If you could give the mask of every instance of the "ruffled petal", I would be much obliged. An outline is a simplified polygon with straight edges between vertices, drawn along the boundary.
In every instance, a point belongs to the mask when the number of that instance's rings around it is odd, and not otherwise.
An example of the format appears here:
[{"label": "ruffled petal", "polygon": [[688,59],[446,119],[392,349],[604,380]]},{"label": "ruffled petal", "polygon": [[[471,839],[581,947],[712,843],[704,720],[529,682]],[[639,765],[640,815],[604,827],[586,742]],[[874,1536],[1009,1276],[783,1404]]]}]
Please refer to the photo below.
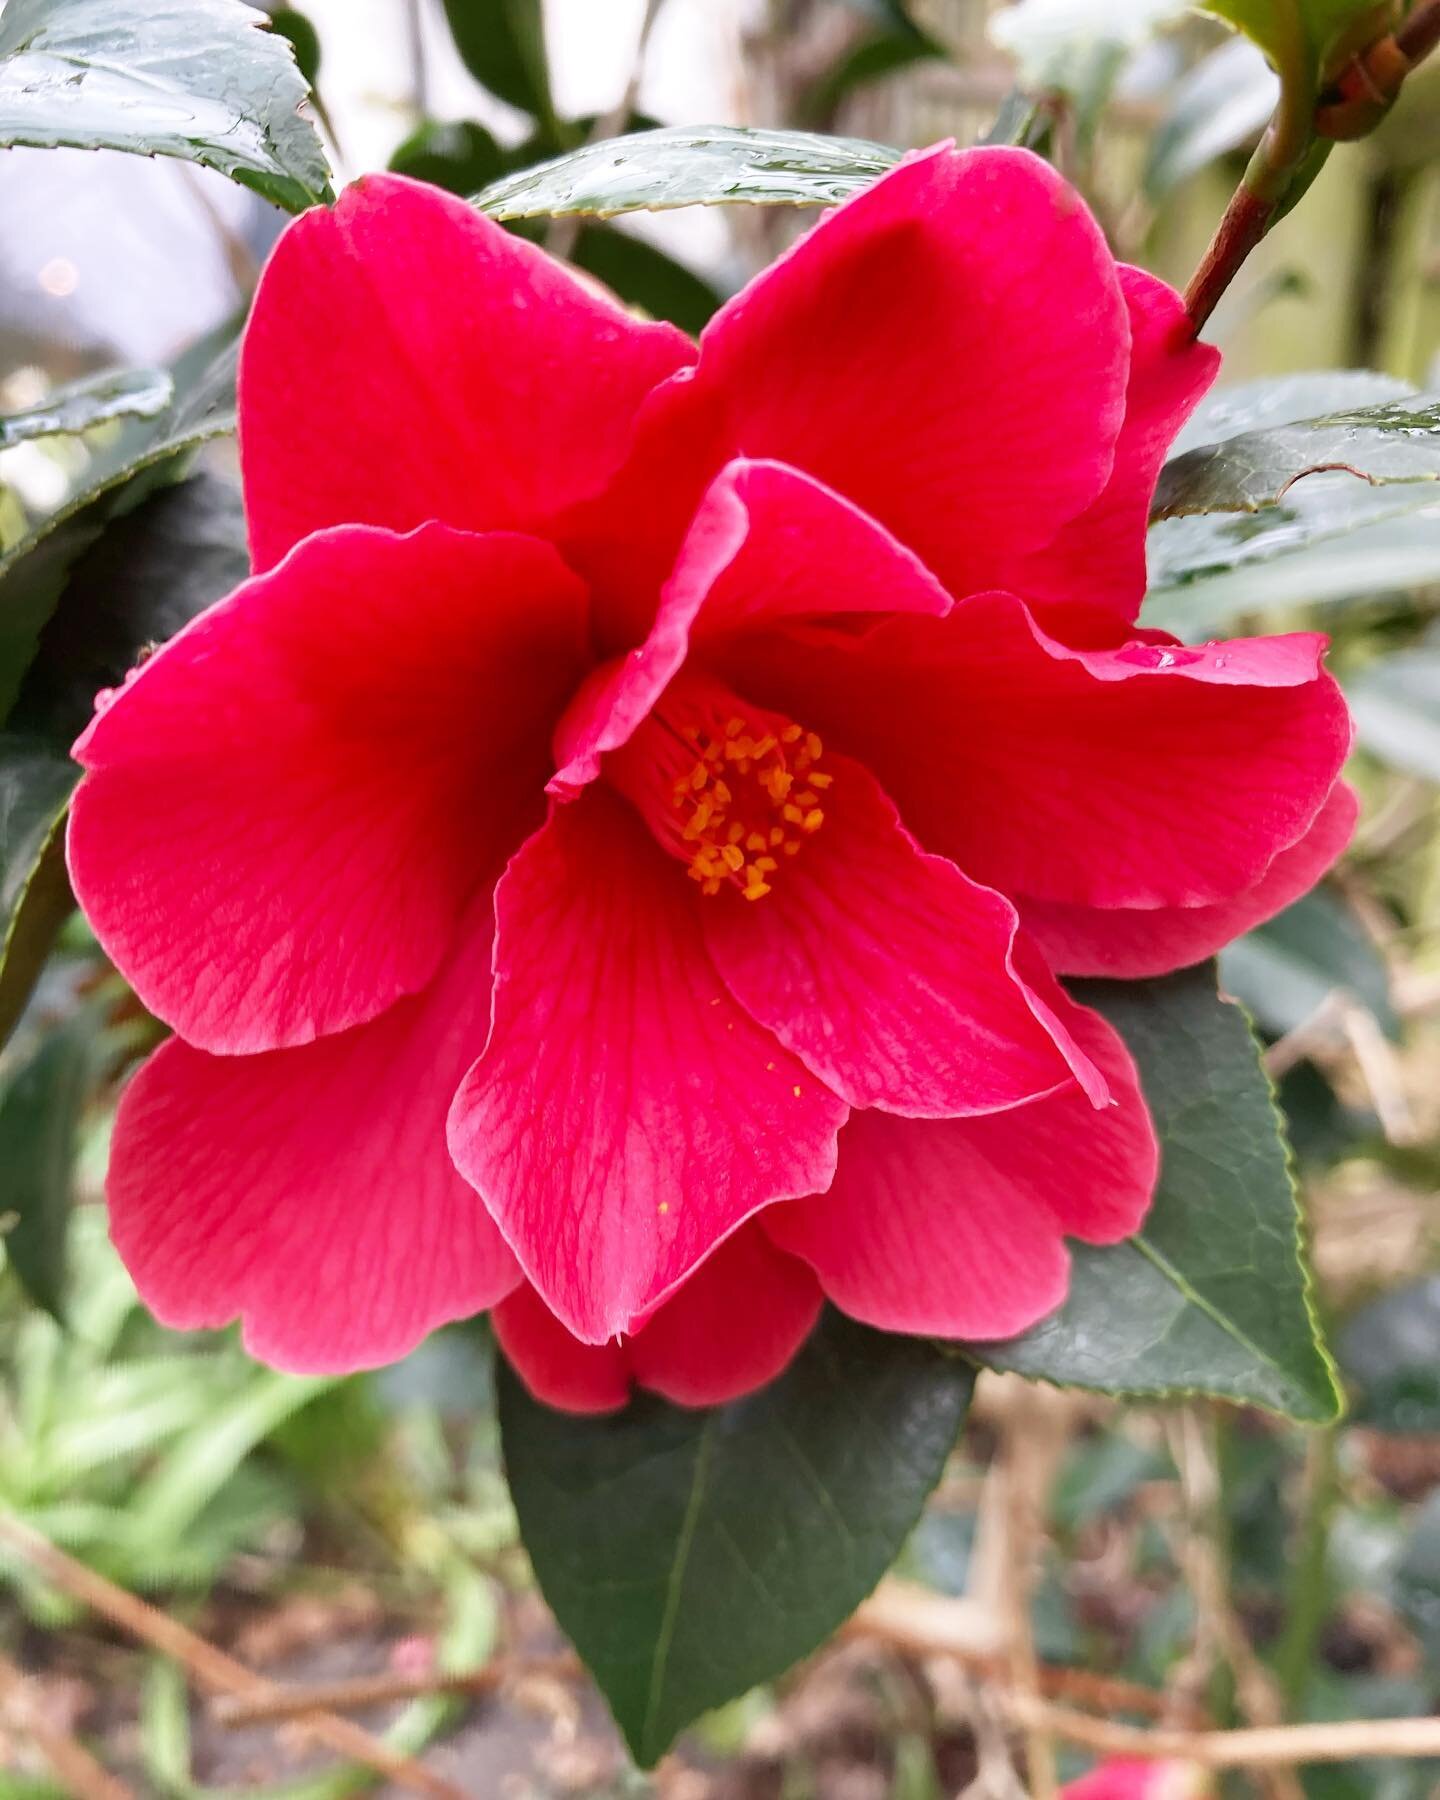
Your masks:
[{"label": "ruffled petal", "polygon": [[431,519],[472,530],[532,526],[600,489],[622,460],[643,396],[696,354],[690,341],[668,324],[642,322],[574,273],[457,199],[427,184],[372,173],[348,188],[334,207],[312,209],[287,228],[265,268],[245,336],[240,369],[240,439],[254,565],[264,571],[310,532],[351,522],[406,531]]},{"label": "ruffled petal", "polygon": [[825,757],[834,782],[824,793],[823,822],[774,873],[772,890],[753,903],[728,890],[702,903],[706,943],[731,992],[752,1015],[853,1106],[877,1106],[912,1117],[951,1117],[1011,1107],[1081,1076],[1103,1101],[1103,1082],[1012,965],[1018,915],[1006,897],[971,881],[949,860],[922,852],[899,821],[894,807],[867,771],[847,758]]},{"label": "ruffled petal", "polygon": [[584,588],[547,544],[510,534],[474,536],[431,525],[405,538],[359,526],[319,535],[197,619],[136,673],[87,728],[74,752],[88,771],[72,806],[68,855],[76,892],[102,944],[147,1005],[197,1047],[230,1054],[291,1046],[361,1023],[431,980],[477,882],[494,871],[535,818],[548,766],[548,737],[583,662]]},{"label": "ruffled petal", "polygon": [[515,857],[497,889],[496,993],[491,1041],[456,1095],[449,1138],[457,1164],[483,1196],[531,1281],[569,1330],[591,1344],[630,1329],[750,1214],[770,1201],[822,1189],[829,1184],[844,1104],[734,1001],[705,956],[694,909],[700,897],[623,801],[598,786],[553,815]]},{"label": "ruffled petal", "polygon": [[1218,350],[1196,341],[1181,296],[1159,278],[1122,264],[1118,274],[1130,316],[1132,347],[1124,423],[1118,439],[1113,470],[1102,494],[1042,548],[1016,560],[998,583],[1033,601],[1096,604],[1133,620],[1146,591],[1146,527],[1154,489],[1168,448],[1215,378],[1221,360]]},{"label": "ruffled petal", "polygon": [[698,654],[723,635],[794,619],[911,613],[943,617],[953,602],[929,571],[879,524],[817,481],[780,463],[738,459],[722,470],[701,503],[662,594],[654,622],[642,646],[602,665],[587,683],[557,732],[557,771],[550,791],[565,797],[598,776],[602,754],[624,746],[662,694],[693,646]]},{"label": "ruffled petal", "polygon": [[1190,647],[1137,640],[1112,648],[1076,649],[1045,633],[1015,596],[986,593],[963,601],[946,620],[895,619],[854,641],[813,633],[792,644],[749,637],[742,657],[748,694],[783,711],[803,706],[805,722],[871,766],[920,842],[1016,900],[1109,908],[1187,908],[1227,901],[1255,886],[1277,855],[1307,833],[1334,785],[1352,737],[1345,699],[1320,665],[1326,640],[1310,633]]},{"label": "ruffled petal", "polygon": [[1111,474],[1130,368],[1130,326],[1115,264],[1098,227],[1075,191],[1033,154],[1005,147],[954,151],[944,144],[910,159],[828,216],[720,310],[702,334],[699,362],[655,389],[640,412],[631,451],[611,490],[566,522],[561,541],[596,589],[603,642],[617,651],[645,637],[660,586],[710,480],[735,455],[777,460],[807,473],[881,522],[955,597],[999,584],[1016,559],[1044,546],[1100,496]]},{"label": "ruffled petal", "polygon": [[961,1339],[1002,1338],[1024,1330],[1063,1301],[1068,1284],[1067,1234],[1096,1244],[1116,1241],[1136,1231],[1152,1198],[1158,1167],[1158,1148],[1132,1061],[1117,1033],[1097,1015],[1055,993],[1051,996],[1072,1033],[1104,1074],[1115,1103],[1097,1112],[1075,1088],[1005,1112],[965,1120],[908,1120],[873,1112],[856,1113],[842,1133],[838,1170],[830,1192],[767,1210],[761,1222],[777,1242],[812,1264],[828,1297],[850,1315],[883,1329]]},{"label": "ruffled petal", "polygon": [[1138,910],[1088,908],[1038,901],[1021,902],[1023,918],[1053,967],[1066,974],[1135,979],[1166,973],[1205,959],[1248,930],[1277,914],[1306,892],[1337,860],[1353,834],[1359,804],[1353,791],[1342,782],[1334,788],[1308,832],[1298,842],[1278,854],[1255,885],[1231,900],[1208,906]]},{"label": "ruffled petal", "polygon": [[332,1373],[379,1365],[406,1354],[431,1328],[489,1307],[521,1280],[518,1268],[479,1198],[457,1173],[446,1150],[445,1123],[451,1096],[487,1032],[491,925],[488,898],[464,921],[457,951],[425,994],[396,1003],[382,1018],[309,1046],[244,1057],[214,1057],[173,1038],[155,1052],[123,1092],[115,1127],[107,1189],[113,1238],[146,1303],[165,1324],[181,1329],[216,1327],[241,1318],[247,1347],[257,1358],[295,1372]]}]

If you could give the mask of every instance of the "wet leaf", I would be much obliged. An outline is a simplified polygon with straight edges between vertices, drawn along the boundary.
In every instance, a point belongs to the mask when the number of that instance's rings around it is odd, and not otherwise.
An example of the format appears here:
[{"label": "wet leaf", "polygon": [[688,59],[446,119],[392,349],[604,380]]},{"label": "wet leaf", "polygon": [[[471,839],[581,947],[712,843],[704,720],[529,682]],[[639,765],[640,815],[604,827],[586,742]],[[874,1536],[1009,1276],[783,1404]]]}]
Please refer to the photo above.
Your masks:
[{"label": "wet leaf", "polygon": [[1151,521],[1202,513],[1253,513],[1282,502],[1297,482],[1320,472],[1342,472],[1375,486],[1398,482],[1440,482],[1440,397],[1415,397],[1238,434],[1216,444],[1191,450],[1165,464],[1152,505]]},{"label": "wet leaf", "polygon": [[0,418],[0,451],[26,441],[47,436],[78,433],[121,418],[152,418],[165,410],[173,398],[173,382],[167,370],[127,369],[90,376],[52,391],[43,402]]},{"label": "wet leaf", "polygon": [[743,1400],[710,1410],[683,1410],[641,1394],[621,1414],[579,1419],[535,1403],[507,1367],[500,1373],[500,1414],[506,1467],[524,1541],[546,1600],[594,1675],[639,1763],[652,1765],[694,1717],[777,1675],[824,1640],[870,1591],[898,1553],[940,1474],[965,1416],[972,1382],[962,1363],[919,1341],[880,1334],[829,1313],[792,1366],[772,1385]]},{"label": "wet leaf", "polygon": [[625,212],[732,203],[826,206],[845,200],[897,165],[903,152],[865,141],[790,131],[719,126],[663,128],[594,143],[496,182],[475,197],[476,206],[498,219],[585,214],[608,216]]},{"label": "wet leaf", "polygon": [[0,144],[116,150],[181,158],[219,171],[294,213],[330,198],[329,174],[315,129],[298,111],[308,92],[286,37],[260,28],[265,18],[240,0],[9,0],[0,16]]}]

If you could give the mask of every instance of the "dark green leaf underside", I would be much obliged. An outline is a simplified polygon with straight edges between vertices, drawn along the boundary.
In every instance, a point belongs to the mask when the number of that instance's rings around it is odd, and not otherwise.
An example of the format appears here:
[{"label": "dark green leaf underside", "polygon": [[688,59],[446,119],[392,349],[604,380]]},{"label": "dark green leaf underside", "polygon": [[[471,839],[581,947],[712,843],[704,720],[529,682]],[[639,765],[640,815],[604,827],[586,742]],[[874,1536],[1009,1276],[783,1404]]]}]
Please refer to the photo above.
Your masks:
[{"label": "dark green leaf underside", "polygon": [[59,605],[73,565],[97,539],[110,520],[139,502],[153,487],[174,478],[190,453],[206,440],[234,429],[235,344],[198,347],[173,370],[174,398],[159,415],[125,424],[114,443],[96,456],[66,503],[0,559],[0,725],[9,719],[47,623]]},{"label": "dark green leaf underside", "polygon": [[1060,1311],[1018,1339],[974,1349],[984,1363],[1054,1382],[1120,1393],[1207,1392],[1313,1422],[1334,1418],[1339,1402],[1329,1360],[1317,1337],[1299,1238],[1299,1214],[1278,1115],[1244,1013],[1218,998],[1213,969],[1203,968],[1148,982],[1077,984],[1077,997],[1101,1011],[1121,1031],[1135,1057],[1162,1147],[1163,1167],[1156,1199],[1140,1235],[1114,1248],[1075,1246],[1071,1293]]},{"label": "dark green leaf underside", "polygon": [[475,198],[475,205],[497,219],[584,214],[607,216],[630,211],[732,203],[828,206],[848,198],[897,165],[903,152],[870,142],[790,131],[717,126],[658,129],[595,143],[494,183]]},{"label": "dark green leaf underside", "polygon": [[12,1032],[71,902],[64,864],[62,836],[65,810],[79,772],[62,749],[19,735],[0,734],[0,1046]]},{"label": "dark green leaf underside", "polygon": [[962,1425],[972,1382],[961,1364],[918,1341],[885,1336],[830,1313],[784,1376],[749,1399],[707,1411],[679,1409],[642,1394],[622,1414],[588,1420],[554,1412],[532,1400],[507,1368],[500,1375],[500,1411],[507,1470],[523,1536],[544,1595],[603,1690],[638,1761],[651,1765],[695,1716],[775,1676],[826,1638],[873,1587],[909,1534]]},{"label": "dark green leaf underside", "polygon": [[317,134],[299,110],[308,92],[287,40],[261,27],[264,16],[239,0],[9,0],[0,17],[0,144],[114,150],[182,158],[217,170],[294,212],[329,198],[329,174]]}]

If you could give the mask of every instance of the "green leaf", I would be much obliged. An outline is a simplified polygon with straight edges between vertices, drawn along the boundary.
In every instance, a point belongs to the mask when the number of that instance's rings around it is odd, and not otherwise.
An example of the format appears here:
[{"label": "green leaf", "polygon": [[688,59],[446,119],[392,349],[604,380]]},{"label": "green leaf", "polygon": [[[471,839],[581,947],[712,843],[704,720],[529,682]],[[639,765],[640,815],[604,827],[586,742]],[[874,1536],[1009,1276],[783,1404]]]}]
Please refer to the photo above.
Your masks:
[{"label": "green leaf", "polygon": [[498,178],[506,168],[506,155],[488,129],[473,122],[428,122],[423,124],[396,149],[391,158],[390,169],[415,179],[427,181],[459,196],[471,195]]},{"label": "green leaf", "polygon": [[1286,504],[1260,515],[1216,515],[1168,521],[1152,529],[1149,540],[1152,586],[1145,602],[1144,622],[1196,642],[1232,632],[1238,621],[1263,618],[1268,609],[1341,604],[1440,582],[1440,509],[1424,485],[1371,490],[1344,476],[1316,476],[1294,491]]},{"label": "green leaf", "polygon": [[17,1023],[63,921],[73,906],[64,862],[63,827],[68,800],[80,773],[64,751],[40,740],[0,732],[0,1047]]},{"label": "green leaf", "polygon": [[1440,1276],[1433,1276],[1386,1294],[1362,1308],[1347,1321],[1337,1340],[1337,1356],[1348,1382],[1356,1389],[1355,1421],[1385,1431],[1408,1435],[1440,1433]]},{"label": "green leaf", "polygon": [[587,1420],[554,1412],[532,1400],[508,1368],[500,1374],[500,1414],[506,1466],[524,1541],[546,1600],[597,1680],[637,1760],[648,1767],[694,1717],[773,1677],[822,1642],[864,1598],[897,1554],[943,1468],[965,1415],[972,1381],[960,1363],[918,1340],[886,1336],[829,1313],[798,1358],[775,1383],[744,1400],[705,1411],[678,1409],[641,1394],[619,1415]]},{"label": "green leaf", "polygon": [[1347,694],[1361,744],[1391,765],[1440,783],[1440,644],[1398,653],[1382,659],[1347,683]]},{"label": "green leaf", "polygon": [[1074,1246],[1070,1296],[1058,1312],[1016,1340],[967,1348],[980,1362],[1045,1380],[1115,1393],[1206,1392],[1309,1421],[1334,1419],[1339,1403],[1329,1359],[1317,1336],[1300,1242],[1296,1198],[1279,1117],[1244,1013],[1219,999],[1213,969],[1202,967],[1145,983],[1076,983],[1077,998],[1098,1008],[1121,1032],[1135,1058],[1163,1151],[1158,1192],[1141,1233],[1117,1247]]},{"label": "green leaf", "polygon": [[608,285],[622,299],[695,335],[704,326],[720,304],[720,295],[702,278],[648,242],[608,226],[597,224],[582,226],[570,260]]},{"label": "green leaf", "polygon": [[1220,955],[1221,985],[1245,1005],[1265,1029],[1278,1035],[1296,1029],[1337,989],[1344,989],[1361,1001],[1390,1035],[1398,1035],[1399,1025],[1390,1000],[1386,962],[1347,906],[1333,893],[1319,888],[1234,943]]},{"label": "green leaf", "polygon": [[0,451],[26,441],[47,436],[78,433],[120,418],[151,418],[164,411],[174,397],[171,377],[165,370],[133,369],[107,372],[85,378],[54,390],[42,403],[0,418]]},{"label": "green leaf", "polygon": [[1440,397],[1420,396],[1243,433],[1216,444],[1186,452],[1164,466],[1152,505],[1151,520],[1214,512],[1255,512],[1280,503],[1296,482],[1323,471],[1345,472],[1375,487],[1392,482],[1440,481]]},{"label": "green leaf", "polygon": [[88,723],[98,690],[118,685],[147,650],[157,647],[248,577],[249,561],[241,496],[233,482],[202,472],[146,494],[131,510],[114,519],[73,564],[61,599],[46,628],[11,721],[16,728],[45,735],[52,742],[68,745]]},{"label": "green leaf", "polygon": [[1325,75],[1333,73],[1345,58],[1381,34],[1394,15],[1390,0],[1195,0],[1198,5],[1236,27],[1257,44],[1284,75],[1294,74],[1316,89]]},{"label": "green leaf", "polygon": [[65,1296],[65,1247],[81,1118],[90,1090],[93,1071],[94,1022],[83,1009],[43,1037],[9,1069],[0,1088],[0,1213],[10,1226],[4,1237],[6,1259],[32,1299],[59,1319]]},{"label": "green leaf", "polygon": [[1231,439],[1243,433],[1295,424],[1325,415],[1402,400],[1417,393],[1412,383],[1385,373],[1363,369],[1311,371],[1266,377],[1213,388],[1201,401],[1173,443],[1167,457],[1172,461],[1190,450]]},{"label": "green leaf", "polygon": [[0,145],[67,146],[179,157],[217,170],[295,213],[331,197],[329,174],[318,137],[299,109],[308,92],[285,37],[259,28],[264,17],[238,0],[9,0],[0,16]]},{"label": "green leaf", "polygon": [[586,214],[609,216],[634,210],[661,210],[700,204],[742,203],[829,206],[846,199],[892,169],[901,160],[901,151],[865,141],[790,131],[716,126],[663,128],[594,143],[494,183],[475,198],[475,205],[497,219]]},{"label": "green leaf", "polygon": [[307,85],[313,89],[317,79],[321,63],[321,44],[316,28],[306,15],[289,5],[270,8],[270,28],[290,42],[298,69]]},{"label": "green leaf", "polygon": [[137,504],[150,490],[174,478],[191,452],[207,439],[234,430],[235,343],[227,340],[219,350],[207,343],[178,362],[173,372],[175,397],[161,414],[123,426],[114,444],[97,454],[69,499],[0,559],[0,725],[8,720],[39,645],[41,634],[60,602],[72,567],[112,519]]},{"label": "green leaf", "polygon": [[487,91],[545,123],[554,121],[540,0],[444,0],[446,15],[457,50],[470,73]]},{"label": "green leaf", "polygon": [[1238,37],[1224,43],[1194,66],[1177,86],[1165,116],[1151,138],[1143,181],[1146,194],[1153,202],[1163,199],[1171,190],[1221,156],[1251,141],[1273,114],[1279,90],[1275,75],[1250,42]]}]

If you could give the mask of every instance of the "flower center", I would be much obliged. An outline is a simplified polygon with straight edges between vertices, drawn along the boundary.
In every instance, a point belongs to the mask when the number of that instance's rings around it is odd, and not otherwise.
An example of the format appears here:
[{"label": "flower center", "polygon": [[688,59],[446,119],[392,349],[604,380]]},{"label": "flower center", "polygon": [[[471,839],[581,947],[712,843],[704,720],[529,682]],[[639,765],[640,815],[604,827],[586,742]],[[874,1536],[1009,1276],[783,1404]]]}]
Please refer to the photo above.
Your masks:
[{"label": "flower center", "polygon": [[798,855],[806,838],[818,832],[824,824],[824,794],[834,777],[818,767],[824,751],[818,735],[783,717],[748,706],[711,679],[688,674],[677,679],[626,747],[611,759],[611,779],[640,809],[663,848],[687,865],[687,873],[705,895],[717,895],[728,885],[753,902],[768,894],[785,858]]}]

